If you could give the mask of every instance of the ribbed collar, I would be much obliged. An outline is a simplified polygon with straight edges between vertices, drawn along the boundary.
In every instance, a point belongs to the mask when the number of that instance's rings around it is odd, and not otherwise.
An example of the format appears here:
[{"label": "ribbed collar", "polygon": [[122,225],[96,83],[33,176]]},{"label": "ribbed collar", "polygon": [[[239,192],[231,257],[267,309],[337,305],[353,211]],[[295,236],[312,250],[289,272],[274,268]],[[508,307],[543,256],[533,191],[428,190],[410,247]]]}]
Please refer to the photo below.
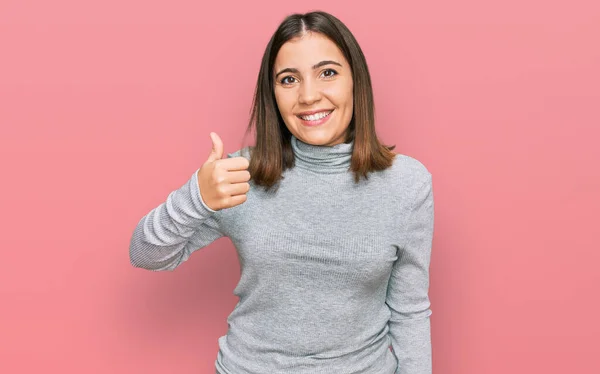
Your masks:
[{"label": "ribbed collar", "polygon": [[347,172],[351,164],[352,151],[354,142],[337,144],[333,146],[325,146],[309,144],[304,142],[292,135],[291,136],[291,144],[295,157],[295,164],[299,167],[321,173],[332,173]]}]

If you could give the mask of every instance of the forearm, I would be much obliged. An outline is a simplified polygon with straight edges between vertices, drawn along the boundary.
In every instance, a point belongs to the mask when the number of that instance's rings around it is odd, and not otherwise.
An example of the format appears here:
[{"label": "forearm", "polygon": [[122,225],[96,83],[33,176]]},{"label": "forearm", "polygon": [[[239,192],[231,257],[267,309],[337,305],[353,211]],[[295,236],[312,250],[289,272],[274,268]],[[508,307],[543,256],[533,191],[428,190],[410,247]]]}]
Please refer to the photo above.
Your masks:
[{"label": "forearm", "polygon": [[197,176],[195,172],[190,179],[180,188],[170,193],[165,201],[145,215],[138,223],[131,238],[129,251],[131,264],[136,267],[152,270],[172,270],[189,257],[194,250],[207,245],[222,235],[218,230],[213,216],[216,212],[209,208],[202,202],[197,183]]}]

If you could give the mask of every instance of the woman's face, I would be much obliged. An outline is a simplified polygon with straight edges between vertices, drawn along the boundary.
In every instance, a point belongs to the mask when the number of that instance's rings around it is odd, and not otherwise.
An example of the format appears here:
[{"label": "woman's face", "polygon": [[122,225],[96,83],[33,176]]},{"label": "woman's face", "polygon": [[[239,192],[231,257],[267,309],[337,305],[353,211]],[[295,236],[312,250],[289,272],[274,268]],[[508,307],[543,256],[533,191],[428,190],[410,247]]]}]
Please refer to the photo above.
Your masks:
[{"label": "woman's face", "polygon": [[350,66],[336,44],[322,34],[312,32],[286,42],[277,53],[274,67],[275,83],[274,92],[279,111],[289,131],[296,137],[306,143],[331,146],[344,142],[346,133],[353,113],[353,83]]}]

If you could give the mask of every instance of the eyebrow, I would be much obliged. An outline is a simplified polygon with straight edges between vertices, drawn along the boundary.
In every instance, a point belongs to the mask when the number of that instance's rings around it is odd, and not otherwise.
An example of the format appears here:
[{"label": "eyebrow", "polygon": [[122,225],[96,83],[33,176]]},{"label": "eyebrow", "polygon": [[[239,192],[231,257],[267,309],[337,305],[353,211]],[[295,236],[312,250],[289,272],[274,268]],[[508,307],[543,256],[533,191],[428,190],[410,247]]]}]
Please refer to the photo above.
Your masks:
[{"label": "eyebrow", "polygon": [[[331,60],[324,60],[312,66],[313,70],[323,66],[331,64],[336,65],[337,65],[341,67],[343,66],[339,63],[335,61]],[[292,68],[287,68],[280,70],[275,76],[275,78],[281,74],[288,72],[295,73],[299,73],[298,69]]]}]

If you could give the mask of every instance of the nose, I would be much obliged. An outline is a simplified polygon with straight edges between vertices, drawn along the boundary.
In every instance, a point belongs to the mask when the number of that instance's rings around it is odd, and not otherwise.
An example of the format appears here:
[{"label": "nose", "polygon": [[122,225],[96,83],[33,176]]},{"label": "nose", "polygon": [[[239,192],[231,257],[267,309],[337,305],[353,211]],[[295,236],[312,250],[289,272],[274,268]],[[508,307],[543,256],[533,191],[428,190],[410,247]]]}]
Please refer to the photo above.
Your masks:
[{"label": "nose", "polygon": [[298,101],[303,104],[308,106],[321,99],[321,93],[317,83],[313,82],[309,80],[306,80],[300,84],[299,94]]}]

